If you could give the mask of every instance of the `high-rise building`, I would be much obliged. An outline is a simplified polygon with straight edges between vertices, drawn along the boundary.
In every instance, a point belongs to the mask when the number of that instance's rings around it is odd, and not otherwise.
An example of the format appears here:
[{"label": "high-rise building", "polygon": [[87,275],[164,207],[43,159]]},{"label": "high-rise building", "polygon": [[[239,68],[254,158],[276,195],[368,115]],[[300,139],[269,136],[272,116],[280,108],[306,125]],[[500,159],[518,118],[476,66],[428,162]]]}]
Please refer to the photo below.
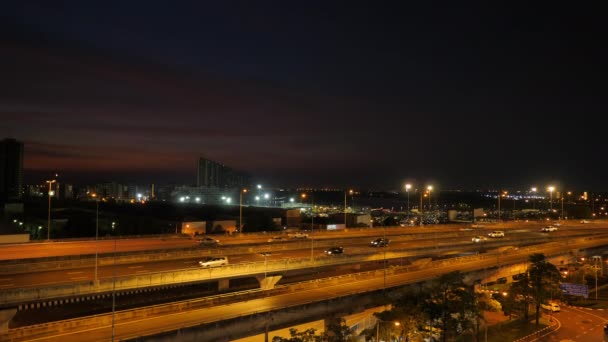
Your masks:
[{"label": "high-rise building", "polygon": [[23,176],[23,163],[24,147],[23,143],[13,139],[4,139],[0,141],[0,200],[17,200],[22,198]]},{"label": "high-rise building", "polygon": [[246,186],[249,181],[249,176],[242,172],[237,171],[220,163],[203,158],[199,158],[197,166],[197,187],[236,188]]}]

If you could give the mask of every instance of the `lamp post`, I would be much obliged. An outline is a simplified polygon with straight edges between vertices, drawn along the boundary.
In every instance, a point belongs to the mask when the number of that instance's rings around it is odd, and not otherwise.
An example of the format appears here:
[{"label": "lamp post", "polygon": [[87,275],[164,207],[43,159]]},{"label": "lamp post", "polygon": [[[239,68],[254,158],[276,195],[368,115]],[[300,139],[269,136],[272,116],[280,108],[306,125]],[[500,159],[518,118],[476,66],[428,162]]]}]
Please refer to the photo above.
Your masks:
[{"label": "lamp post", "polygon": [[[311,192],[311,236],[310,234],[311,242],[311,261],[314,262],[314,240],[313,236],[314,230],[314,193]],[[305,192],[300,196],[304,199],[307,197]]]},{"label": "lamp post", "polygon": [[564,197],[562,192],[561,197],[561,220],[564,220]]},{"label": "lamp post", "polygon": [[427,186],[427,187],[429,199],[429,211],[433,210],[432,209],[431,194],[432,189],[433,191],[433,187],[434,186],[431,185]]},{"label": "lamp post", "polygon": [[[393,323],[394,325],[394,326],[398,327],[400,326],[400,322],[393,322],[387,321],[377,318],[376,331],[376,341],[380,341],[379,336],[379,327],[381,323]],[[392,340],[391,339],[389,335],[388,340]],[[389,334],[390,335],[390,331]]]},{"label": "lamp post", "polygon": [[422,226],[423,224],[423,192],[421,189],[420,194],[420,205],[419,209],[420,215],[420,220],[419,225]]},{"label": "lamp post", "polygon": [[498,192],[498,222],[500,222],[501,218],[501,197],[502,197],[508,192],[500,190]]},{"label": "lamp post", "polygon": [[409,218],[410,209],[409,196],[409,190],[410,190],[412,186],[411,184],[407,184],[406,183],[405,188],[407,195],[407,204],[408,220]]},{"label": "lamp post", "polygon": [[[537,189],[536,187],[533,187],[532,186],[531,191],[533,194],[536,193]],[[535,209],[535,199],[533,195],[532,198],[533,209]]]},{"label": "lamp post", "polygon": [[94,279],[94,283],[97,287],[98,283],[98,239],[99,217],[99,198],[98,198],[96,193],[93,193],[91,196],[95,199],[96,203],[96,226],[95,247],[95,262]]},{"label": "lamp post", "polygon": [[56,178],[51,180],[46,180],[46,184],[47,182],[49,186],[48,193],[48,211],[47,230],[47,240],[50,241],[50,229],[51,209],[51,199],[54,194],[52,190],[52,184],[56,182]]},{"label": "lamp post", "polygon": [[[346,229],[347,225],[347,192],[345,189],[344,194],[344,226]],[[347,191],[349,192],[348,193],[352,195],[353,191],[352,189]]]},{"label": "lamp post", "polygon": [[552,196],[553,192],[555,189],[555,187],[554,186],[550,186],[546,189],[549,191],[550,195],[550,212],[552,212]]},{"label": "lamp post", "polygon": [[240,192],[240,198],[239,203],[240,201],[239,210],[239,224],[238,231],[239,233],[242,232],[243,223],[242,222],[242,201],[243,193],[247,193],[247,189],[241,189]]}]

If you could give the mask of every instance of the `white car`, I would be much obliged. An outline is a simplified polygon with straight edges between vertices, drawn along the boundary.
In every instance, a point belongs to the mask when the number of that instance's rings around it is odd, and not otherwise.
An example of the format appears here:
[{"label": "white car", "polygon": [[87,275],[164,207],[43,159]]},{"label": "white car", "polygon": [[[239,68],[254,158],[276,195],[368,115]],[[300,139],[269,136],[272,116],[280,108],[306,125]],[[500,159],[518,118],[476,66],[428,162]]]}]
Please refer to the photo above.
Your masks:
[{"label": "white car", "polygon": [[581,220],[580,223],[585,224],[590,223],[590,221],[588,220]]},{"label": "white car", "polygon": [[489,233],[488,232],[488,236],[493,238],[504,237],[505,235],[503,231],[493,231]]},{"label": "white car", "polygon": [[553,312],[560,312],[560,307],[557,303],[551,302],[547,304],[541,304],[541,307],[546,310]]},{"label": "white car", "polygon": [[291,238],[297,238],[299,239],[308,238],[308,234],[299,232],[295,232],[297,233],[292,233],[287,235]]},{"label": "white car", "polygon": [[550,232],[557,231],[558,228],[554,226],[550,225],[548,226],[546,226],[541,229],[542,232]]},{"label": "white car", "polygon": [[215,267],[228,265],[228,258],[226,257],[212,257],[202,261],[199,261],[199,265],[204,268],[211,267]]},{"label": "white car", "polygon": [[487,238],[483,236],[475,236],[472,238],[472,242],[477,243],[483,242],[483,241],[487,240]]}]

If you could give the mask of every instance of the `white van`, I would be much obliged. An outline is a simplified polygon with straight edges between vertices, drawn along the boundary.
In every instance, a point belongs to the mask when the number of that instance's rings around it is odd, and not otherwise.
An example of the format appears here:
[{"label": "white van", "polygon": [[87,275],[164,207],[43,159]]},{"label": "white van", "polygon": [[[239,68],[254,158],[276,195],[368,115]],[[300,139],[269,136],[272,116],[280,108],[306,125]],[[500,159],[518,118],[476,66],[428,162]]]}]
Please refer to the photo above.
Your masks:
[{"label": "white van", "polygon": [[560,306],[556,303],[551,302],[547,304],[541,304],[541,308],[553,312],[560,312]]},{"label": "white van", "polygon": [[211,267],[223,266],[228,265],[228,258],[226,257],[212,257],[202,261],[199,261],[199,265],[204,268]]}]

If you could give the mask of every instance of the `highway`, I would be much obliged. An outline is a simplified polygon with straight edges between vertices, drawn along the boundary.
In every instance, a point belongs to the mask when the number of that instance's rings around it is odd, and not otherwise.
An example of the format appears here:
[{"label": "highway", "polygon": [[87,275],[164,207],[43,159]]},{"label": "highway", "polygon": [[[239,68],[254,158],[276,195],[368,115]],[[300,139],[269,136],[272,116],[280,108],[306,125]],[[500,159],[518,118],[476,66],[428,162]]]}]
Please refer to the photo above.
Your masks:
[{"label": "highway", "polygon": [[[395,228],[359,230],[352,232],[331,232],[315,233],[313,242],[309,239],[300,239],[293,241],[268,243],[268,234],[222,238],[220,247],[199,247],[195,240],[184,238],[125,239],[113,240],[85,241],[50,243],[37,243],[0,246],[0,258],[6,258],[12,255],[17,255],[24,259],[34,258],[38,255],[50,256],[73,255],[78,251],[90,256],[98,245],[99,257],[111,260],[98,264],[98,279],[107,279],[149,273],[189,269],[198,267],[198,262],[206,255],[227,255],[231,264],[246,263],[305,258],[311,255],[310,243],[317,244],[313,255],[315,259],[333,257],[325,255],[324,250],[330,246],[343,246],[348,255],[379,253],[401,250],[412,250],[425,247],[454,246],[454,253],[460,253],[479,250],[489,243],[498,243],[518,246],[530,239],[560,239],[585,233],[596,234],[604,231],[608,226],[594,225],[592,230],[588,231],[590,225],[564,224],[557,232],[545,233],[539,232],[544,223],[535,223],[518,226],[513,223],[488,226],[482,229],[468,230],[465,225],[453,225],[447,226]],[[0,275],[0,289],[35,287],[68,283],[94,279],[94,258],[88,266],[75,268],[46,271],[16,273]],[[201,252],[200,256],[188,256],[167,260],[162,258],[148,262],[127,263],[114,265],[111,261],[115,246],[118,253],[180,249],[186,248]],[[477,235],[487,236],[488,232],[501,228],[507,233],[504,238],[490,238],[485,242],[476,244],[471,242],[471,237]],[[369,247],[369,241],[386,233],[392,243],[386,248]],[[246,253],[236,250],[235,246],[248,245]],[[266,259],[260,252],[270,252]]]},{"label": "highway", "polygon": [[[487,239],[489,243],[499,242],[504,245],[523,246],[536,239],[537,243],[544,241],[571,241],[576,236],[608,233],[608,225],[604,224],[584,225],[573,223],[565,223],[555,232],[541,233],[540,228],[547,223],[509,223],[473,229],[468,225],[425,227],[359,229],[347,232],[314,232],[315,258],[332,258],[340,256],[326,256],[323,252],[325,246],[340,245],[345,247],[345,253],[353,254],[405,250],[424,247],[451,246],[452,254],[456,255],[468,250],[473,251],[482,249],[485,242],[477,244],[470,241],[473,235],[484,235],[493,230],[503,230],[506,234],[505,238]],[[311,239],[305,239],[294,242],[278,243],[267,243],[268,234],[254,235],[222,238],[222,244],[219,248],[199,247],[195,240],[170,238],[140,239],[121,239],[116,241],[116,249],[123,252],[166,251],[172,248],[178,250],[186,248],[229,255],[231,264],[264,262],[264,258],[259,251],[273,251],[266,259],[275,260],[310,257],[310,249]],[[51,284],[67,283],[93,279],[93,267],[80,268],[39,272],[25,272],[0,275],[0,289],[10,289],[25,287],[40,287]],[[173,260],[157,260],[152,262],[121,264],[106,266],[100,266],[98,270],[100,279],[141,274],[193,268],[197,268],[198,256]],[[100,255],[114,254],[115,240],[79,241],[56,243],[63,247],[47,248],[45,252],[40,252],[40,245],[52,245],[53,243],[37,243],[27,244],[26,252],[19,253],[22,259],[32,259],[32,255],[55,256],[62,250],[71,253],[79,250],[91,253],[91,246],[99,245]],[[417,271],[408,273],[412,278],[404,275],[390,275],[387,279],[387,283],[396,285],[436,276],[450,270],[444,268]],[[386,234],[392,240],[389,248],[374,248],[367,245],[372,239]],[[356,286],[352,291],[370,290],[378,286],[379,279],[369,279],[370,283],[362,285],[357,281],[347,286]],[[130,323],[120,328],[116,326],[121,335],[130,336],[132,328],[140,323]],[[0,246],[0,254],[14,252],[18,245]],[[320,292],[329,298],[336,293],[329,287]],[[107,331],[99,327],[99,340],[107,340]],[[162,325],[148,320],[146,325],[161,329]],[[289,300],[279,299],[295,305],[299,304],[296,297]],[[195,322],[208,322],[202,312],[200,318]],[[453,265],[450,269],[466,270],[463,266]],[[243,248],[249,249],[247,253],[232,253]],[[317,298],[312,291],[306,295],[308,299]],[[165,317],[168,325],[172,320],[173,314]],[[255,308],[265,308],[264,303],[257,303]],[[344,294],[346,284],[342,284],[339,287]],[[515,252],[510,253],[517,257],[526,259]],[[97,336],[92,329],[90,337]],[[222,313],[216,313],[217,317],[224,317]],[[72,337],[79,341],[78,333]],[[492,266],[497,262],[493,259]]]},{"label": "highway", "polygon": [[[375,248],[367,246],[370,240],[383,234],[385,229],[362,230],[346,233],[327,232],[315,234],[315,244],[314,255],[315,259],[333,257],[325,255],[324,250],[329,246],[343,246],[347,255],[366,254],[373,252],[382,253],[386,251],[407,250],[426,247],[453,246],[455,252],[475,251],[484,247],[484,243],[477,244],[471,243],[471,236],[482,234],[486,236],[489,231],[498,229],[497,226],[489,226],[483,229],[463,230],[464,225],[416,228],[387,228],[387,236],[391,238],[391,243],[388,248]],[[311,257],[310,239],[292,241],[267,243],[267,233],[261,236],[233,237],[224,238],[220,247],[199,247],[195,240],[171,238],[158,239],[124,239],[116,240],[116,250],[122,252],[128,252],[164,250],[186,248],[205,251],[211,255],[228,255],[230,264],[260,262]],[[31,287],[68,283],[94,279],[94,263],[92,258],[90,266],[59,270],[4,274],[0,275],[0,289]],[[98,279],[107,279],[149,273],[198,268],[198,262],[204,256],[197,256],[170,260],[163,259],[146,262],[98,266]],[[34,255],[56,256],[60,253],[71,255],[77,251],[87,255],[95,249],[96,241],[80,241],[74,242],[32,244],[0,246],[0,256],[5,257],[20,248],[24,249],[18,255],[26,260]],[[535,223],[520,228],[512,224],[504,224],[499,228],[506,231],[506,236],[502,238],[488,239],[486,243],[495,242],[506,244],[520,245],[533,238],[562,238],[587,232],[587,227],[565,225],[557,232],[549,234],[539,232],[542,225]],[[99,240],[99,256],[109,257],[114,251],[114,240]],[[251,244],[250,252],[232,254],[235,246]],[[272,252],[266,259],[260,252]],[[595,226],[593,233],[603,232]]]},{"label": "highway", "polygon": [[[468,257],[457,261],[448,260],[435,262],[420,269],[388,274],[385,281],[381,276],[370,277],[359,279],[348,279],[337,284],[329,283],[321,287],[304,287],[295,292],[284,294],[270,295],[264,298],[252,299],[228,305],[217,305],[203,309],[187,310],[173,310],[171,314],[128,320],[121,318],[115,321],[114,328],[114,337],[120,340],[193,326],[199,325],[203,322],[208,323],[239,317],[243,317],[257,313],[281,308],[292,307],[313,302],[381,289],[385,286],[390,287],[431,279],[439,275],[455,270],[466,271],[490,267],[496,264],[496,256],[492,255],[485,256],[481,255]],[[78,329],[72,332],[68,329],[57,335],[28,338],[29,341],[108,341],[112,335],[111,314],[100,315],[96,320],[103,323],[95,327],[90,327],[84,330]],[[526,261],[530,251],[522,249],[516,252],[499,256],[505,262]],[[563,250],[564,246],[559,244],[543,249],[549,255]],[[576,248],[584,245],[572,245]],[[228,334],[226,340],[230,340]],[[15,341],[21,340],[15,337]]]}]

